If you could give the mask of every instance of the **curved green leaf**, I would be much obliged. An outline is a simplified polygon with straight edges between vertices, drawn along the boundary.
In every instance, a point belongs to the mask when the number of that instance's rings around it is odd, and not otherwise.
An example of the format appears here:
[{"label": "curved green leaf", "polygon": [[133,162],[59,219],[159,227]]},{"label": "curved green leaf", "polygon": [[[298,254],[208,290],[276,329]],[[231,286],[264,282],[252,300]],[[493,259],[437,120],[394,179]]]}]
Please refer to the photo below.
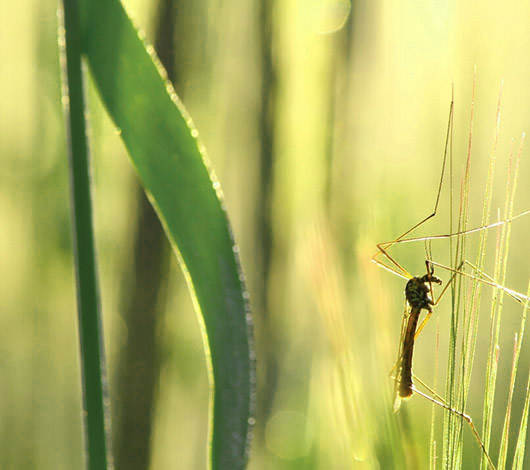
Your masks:
[{"label": "curved green leaf", "polygon": [[220,196],[219,186],[210,176],[205,164],[195,128],[169,83],[162,78],[160,66],[138,34],[118,0],[81,0],[82,14],[83,50],[100,95],[111,118],[119,129],[132,161],[177,253],[204,326],[203,330],[210,369],[210,383],[214,385],[212,396],[210,466],[214,469],[242,469],[246,465],[249,440],[249,427],[253,406],[254,365],[248,305],[230,229]]}]

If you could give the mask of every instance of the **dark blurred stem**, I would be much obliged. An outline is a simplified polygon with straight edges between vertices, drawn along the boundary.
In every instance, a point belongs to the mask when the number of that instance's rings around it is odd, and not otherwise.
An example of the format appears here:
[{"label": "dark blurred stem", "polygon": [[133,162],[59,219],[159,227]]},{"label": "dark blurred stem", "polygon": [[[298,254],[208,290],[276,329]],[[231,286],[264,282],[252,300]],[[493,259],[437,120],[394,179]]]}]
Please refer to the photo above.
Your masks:
[{"label": "dark blurred stem", "polygon": [[106,372],[102,332],[92,216],[92,204],[90,190],[89,154],[86,130],[84,94],[84,78],[81,62],[81,52],[80,29],[78,14],[78,2],[74,0],[63,0],[63,23],[64,31],[59,31],[62,47],[61,56],[63,68],[63,99],[67,128],[70,175],[73,240],[77,289],[77,298],[81,362],[83,409],[83,418],[85,434],[86,468],[90,470],[106,470],[111,460],[107,439],[110,425],[108,413],[106,386]]},{"label": "dark blurred stem", "polygon": [[127,338],[116,365],[117,376],[116,411],[117,416],[115,449],[116,469],[145,470],[149,467],[153,413],[156,385],[160,369],[160,363],[157,351],[156,336],[157,326],[161,313],[161,304],[162,282],[168,278],[169,254],[166,239],[157,217],[142,188],[136,187],[139,211],[137,216],[131,269],[133,272],[131,280],[127,279],[122,282],[122,300],[124,320],[127,328]]},{"label": "dark blurred stem", "polygon": [[264,388],[257,391],[260,397],[257,412],[257,424],[256,428],[257,438],[261,437],[273,404],[278,378],[278,363],[281,352],[274,340],[277,336],[273,318],[269,313],[268,290],[271,267],[271,255],[273,247],[272,224],[272,197],[274,149],[275,144],[274,139],[276,100],[276,77],[273,53],[273,10],[274,0],[261,0],[258,20],[259,28],[259,42],[261,50],[261,72],[262,80],[259,118],[260,140],[260,169],[258,197],[256,209],[256,231],[258,251],[261,255],[259,266],[259,281],[258,300],[261,313],[261,323],[262,338],[266,338],[267,346],[257,343],[263,376],[261,380]]},{"label": "dark blurred stem", "polygon": [[[134,231],[132,263],[129,270],[134,274],[125,275],[122,281],[122,311],[127,330],[127,339],[118,359],[116,367],[116,411],[117,421],[115,438],[116,470],[148,470],[150,461],[153,415],[156,387],[160,373],[160,357],[157,341],[157,331],[164,305],[164,289],[169,273],[170,248],[158,218],[141,187],[136,183],[136,197],[138,209]],[[167,71],[169,78],[173,79],[174,62],[171,44],[174,36],[176,15],[173,0],[161,0],[157,17],[157,34],[155,45],[159,58]]]}]

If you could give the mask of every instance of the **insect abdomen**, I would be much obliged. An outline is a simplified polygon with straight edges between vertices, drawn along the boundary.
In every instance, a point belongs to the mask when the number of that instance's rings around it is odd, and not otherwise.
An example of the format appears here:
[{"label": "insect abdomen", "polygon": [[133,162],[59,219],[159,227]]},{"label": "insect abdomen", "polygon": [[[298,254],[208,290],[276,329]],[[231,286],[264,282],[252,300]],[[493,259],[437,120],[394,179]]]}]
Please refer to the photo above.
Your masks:
[{"label": "insect abdomen", "polygon": [[414,344],[414,337],[421,308],[412,308],[410,314],[403,342],[403,346],[399,390],[399,396],[402,398],[409,398],[413,392],[412,388],[413,384],[412,375],[412,363]]}]

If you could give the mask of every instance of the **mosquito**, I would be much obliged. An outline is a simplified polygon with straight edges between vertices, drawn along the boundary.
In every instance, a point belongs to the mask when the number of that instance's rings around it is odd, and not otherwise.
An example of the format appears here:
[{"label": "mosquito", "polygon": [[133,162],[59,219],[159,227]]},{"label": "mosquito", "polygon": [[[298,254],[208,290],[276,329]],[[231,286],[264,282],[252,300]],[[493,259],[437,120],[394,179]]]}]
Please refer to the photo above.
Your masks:
[{"label": "mosquito", "polygon": [[[454,110],[454,98],[451,99],[444,154],[439,184],[433,212],[392,241],[377,244],[377,253],[372,257],[372,261],[381,267],[406,280],[405,294],[407,306],[403,317],[398,361],[394,367],[395,392],[394,411],[398,410],[402,400],[410,398],[415,392],[467,422],[491,469],[496,469],[483,442],[470,416],[463,412],[452,407],[431,390],[432,396],[417,389],[414,384],[412,371],[413,353],[415,341],[432,315],[433,310],[452,284],[458,274],[501,290],[526,307],[528,306],[530,298],[513,290],[500,285],[476,267],[474,276],[464,271],[465,264],[475,268],[468,260],[463,260],[454,268],[433,261],[429,251],[425,264],[426,274],[419,276],[413,276],[400,265],[388,251],[391,247],[400,243],[424,241],[426,243],[436,239],[462,239],[463,236],[507,224],[520,217],[530,214],[530,210],[497,222],[472,229],[460,230],[450,234],[422,237],[410,237],[411,233],[436,216],[438,210],[451,139]],[[442,285],[442,280],[434,275],[435,267],[450,272],[450,279],[435,300],[433,293],[433,285]],[[422,309],[428,313],[418,327],[419,319]]]}]

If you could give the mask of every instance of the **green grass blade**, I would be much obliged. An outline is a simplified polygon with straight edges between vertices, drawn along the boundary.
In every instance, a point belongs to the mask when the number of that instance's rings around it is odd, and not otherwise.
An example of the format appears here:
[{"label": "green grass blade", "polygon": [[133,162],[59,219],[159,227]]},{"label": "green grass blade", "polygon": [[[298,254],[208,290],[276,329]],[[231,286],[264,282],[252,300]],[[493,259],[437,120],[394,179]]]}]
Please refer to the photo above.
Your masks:
[{"label": "green grass blade", "polygon": [[[495,387],[497,379],[497,362],[496,358],[498,349],[504,296],[504,291],[493,290],[491,317],[492,333],[490,347],[490,357],[487,378],[488,385],[486,390],[484,404],[484,439],[488,446],[491,438],[493,411],[495,396]],[[498,233],[494,279],[502,285],[505,281],[507,270],[511,230],[511,224],[504,224]],[[505,194],[505,205],[503,217],[508,218],[512,217],[516,191],[523,140],[522,139],[515,167],[515,173],[512,181],[511,170],[513,155],[510,151],[510,163]],[[504,468],[506,460],[506,455],[508,444],[508,432],[511,409],[510,400],[506,411],[505,424],[502,436],[499,457],[499,468]],[[516,349],[513,361],[513,381],[517,370],[518,353]],[[486,469],[486,463],[482,464]]]},{"label": "green grass blade", "polygon": [[530,374],[529,376],[526,391],[526,395],[523,413],[521,419],[519,433],[516,448],[512,469],[516,470],[523,470],[525,447],[526,437],[527,433],[528,421],[530,405]]},{"label": "green grass blade", "polygon": [[145,45],[118,0],[83,0],[83,48],[97,88],[110,116],[118,128],[143,185],[160,217],[173,247],[178,254],[202,323],[209,364],[210,381],[214,386],[211,419],[210,467],[214,469],[243,469],[247,460],[250,422],[253,408],[254,369],[248,305],[229,225],[223,208],[218,182],[213,182],[206,166],[195,128],[169,83],[162,78],[163,71],[153,56],[151,47]]},{"label": "green grass blade", "polygon": [[517,373],[517,366],[519,346],[520,343],[516,334],[514,342],[514,349],[513,354],[512,369],[508,394],[508,399],[502,433],[501,443],[497,467],[500,470],[505,468],[508,451],[510,424],[512,410],[513,396],[515,385],[515,380]]},{"label": "green grass blade", "polygon": [[106,373],[98,287],[95,248],[93,235],[92,208],[90,189],[89,155],[86,131],[84,92],[84,76],[81,64],[81,48],[78,3],[74,0],[66,0],[62,3],[64,8],[59,33],[63,71],[63,99],[67,128],[70,175],[73,238],[77,292],[77,300],[82,382],[83,412],[83,422],[85,433],[85,465],[88,470],[105,470],[111,463],[110,451],[108,453],[109,434],[108,417]]},{"label": "green grass blade", "polygon": [[[526,442],[527,425],[530,401],[530,377],[527,385],[525,403],[522,415],[516,447],[512,467],[514,470],[518,469],[522,469],[524,458]],[[515,366],[518,367],[519,359],[523,340],[525,332],[526,320],[529,307],[528,301],[524,306],[521,321],[520,329],[518,337],[519,338],[517,351],[516,352],[516,359]],[[527,296],[530,296],[530,282],[527,291]]]},{"label": "green grass blade", "polygon": [[525,449],[527,432],[528,421],[530,405],[530,374],[529,376],[526,391],[525,403],[521,420],[518,438],[514,457],[513,466],[512,465],[513,470],[523,470]]}]

